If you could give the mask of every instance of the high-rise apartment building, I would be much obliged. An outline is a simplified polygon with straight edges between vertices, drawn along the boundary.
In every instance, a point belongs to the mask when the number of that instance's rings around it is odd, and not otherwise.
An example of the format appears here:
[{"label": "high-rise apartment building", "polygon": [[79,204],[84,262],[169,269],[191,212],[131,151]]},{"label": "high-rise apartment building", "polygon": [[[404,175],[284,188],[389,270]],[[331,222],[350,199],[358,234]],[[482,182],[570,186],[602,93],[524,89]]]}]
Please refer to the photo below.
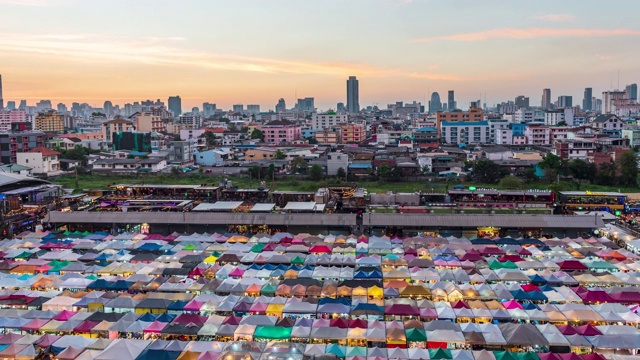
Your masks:
[{"label": "high-rise apartment building", "polygon": [[6,110],[12,111],[10,110],[16,110],[16,105],[15,101],[7,101],[6,106]]},{"label": "high-rise apartment building", "polygon": [[[521,95],[515,98],[515,103],[516,107],[521,108],[529,108],[529,98],[524,96],[525,95]],[[479,102],[476,107],[480,108],[480,106]]]},{"label": "high-rise apartment building", "polygon": [[566,96],[560,96],[558,97],[557,106],[559,108],[569,108],[573,106],[572,103],[572,96],[568,96],[564,95]]},{"label": "high-rise apartment building", "polygon": [[627,99],[627,95],[626,91],[613,90],[611,91],[607,91],[603,92],[602,103],[602,114],[609,114],[613,113],[618,106],[625,103]]},{"label": "high-rise apartment building", "polygon": [[103,107],[103,109],[107,119],[109,119],[113,117],[114,116],[114,112],[113,105],[111,101],[105,101]]},{"label": "high-rise apartment building", "polygon": [[217,105],[212,103],[206,102],[202,104],[204,105],[203,106],[202,113],[203,111],[203,116],[208,117],[214,115],[216,111],[217,107]]},{"label": "high-rise apartment building", "polygon": [[278,102],[275,107],[275,112],[278,113],[279,113],[286,110],[286,103],[284,99],[285,98],[280,98]]},{"label": "high-rise apartment building", "polygon": [[306,98],[297,100],[296,109],[296,110],[301,111],[308,111],[310,112],[315,111],[315,107],[314,98],[312,97],[308,97]]},{"label": "high-rise apartment building", "polygon": [[458,108],[457,107],[457,106],[454,95],[454,90],[449,90],[448,93],[448,111],[452,111]]},{"label": "high-rise apartment building", "polygon": [[442,111],[442,103],[440,99],[440,96],[438,92],[432,92],[430,100],[428,106],[429,113],[433,114],[439,112],[437,111]]},{"label": "high-rise apartment building", "polygon": [[171,112],[172,112],[174,117],[180,117],[178,116],[182,114],[182,109],[181,100],[180,96],[173,96],[168,98],[168,107]]},{"label": "high-rise apartment building", "polygon": [[[626,86],[625,91],[626,89],[627,97],[631,100],[638,100],[638,85],[634,83],[635,84],[630,84]],[[1,97],[1,91],[0,93],[0,99]]]},{"label": "high-rise apartment building", "polygon": [[551,90],[548,88],[544,89],[543,90],[541,105],[542,109],[546,110],[551,108]]},{"label": "high-rise apartment building", "polygon": [[590,88],[586,88],[585,87],[583,100],[582,107],[584,111],[589,111],[593,110],[593,106],[592,97],[593,97],[592,92],[592,88],[588,87]]},{"label": "high-rise apartment building", "polygon": [[242,104],[234,104],[232,107],[233,112],[236,113],[243,113],[244,111],[244,105]]},{"label": "high-rise apartment building", "polygon": [[359,100],[359,83],[355,76],[349,76],[347,83],[347,111],[350,113],[357,113],[360,111]]},{"label": "high-rise apartment building", "polygon": [[250,114],[255,115],[259,113],[260,113],[260,105],[247,105],[247,112]]}]

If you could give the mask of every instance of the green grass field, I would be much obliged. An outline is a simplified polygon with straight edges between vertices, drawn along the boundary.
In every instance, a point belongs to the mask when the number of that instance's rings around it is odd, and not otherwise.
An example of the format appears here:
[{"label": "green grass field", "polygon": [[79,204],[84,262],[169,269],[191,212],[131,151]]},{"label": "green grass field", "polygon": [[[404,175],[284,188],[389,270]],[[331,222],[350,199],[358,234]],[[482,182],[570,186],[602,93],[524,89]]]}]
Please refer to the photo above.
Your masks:
[{"label": "green grass field", "polygon": [[[194,174],[168,175],[152,175],[148,174],[132,175],[79,175],[77,187],[75,176],[71,175],[62,176],[52,179],[54,183],[62,185],[65,189],[74,189],[78,192],[101,189],[107,189],[108,185],[125,184],[155,184],[166,185],[170,184],[181,185],[200,184],[217,185],[222,178],[206,174],[192,173]],[[479,188],[498,188],[498,184],[484,184],[462,183],[452,180],[448,182],[388,182],[380,181],[358,182],[358,186],[374,193],[384,193],[389,191],[402,192],[444,192],[448,189],[452,189],[455,185],[472,186]],[[318,181],[290,179],[280,179],[273,182],[267,180],[266,187],[283,191],[314,191],[321,187],[330,186],[346,186],[355,184],[356,182],[345,182],[331,178]],[[525,184],[524,189],[547,189],[556,191],[571,190],[610,191],[619,191],[629,193],[639,192],[638,188],[628,188],[616,186],[607,186],[587,184],[582,184],[579,190],[576,183],[562,182],[554,184],[539,182]],[[227,176],[224,177],[232,181],[234,186],[241,188],[255,188],[261,185],[257,179],[250,179],[244,176]]]}]

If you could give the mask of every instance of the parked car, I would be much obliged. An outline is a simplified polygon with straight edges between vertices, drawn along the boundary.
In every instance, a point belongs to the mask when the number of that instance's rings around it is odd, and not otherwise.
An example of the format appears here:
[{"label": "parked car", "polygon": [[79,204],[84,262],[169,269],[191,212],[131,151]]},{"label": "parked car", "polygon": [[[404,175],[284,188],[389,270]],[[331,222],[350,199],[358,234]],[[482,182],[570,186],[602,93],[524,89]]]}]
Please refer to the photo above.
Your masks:
[{"label": "parked car", "polygon": [[205,173],[212,173],[212,169],[207,169],[206,168]]}]

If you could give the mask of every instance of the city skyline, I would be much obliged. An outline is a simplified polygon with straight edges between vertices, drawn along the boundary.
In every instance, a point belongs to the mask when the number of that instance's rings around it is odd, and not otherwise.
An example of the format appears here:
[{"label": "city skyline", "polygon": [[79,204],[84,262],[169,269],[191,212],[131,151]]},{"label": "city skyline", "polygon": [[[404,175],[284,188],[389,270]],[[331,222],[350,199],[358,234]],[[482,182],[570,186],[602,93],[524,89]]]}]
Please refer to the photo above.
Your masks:
[{"label": "city skyline", "polygon": [[[605,91],[640,82],[640,71],[633,61],[640,51],[627,44],[640,36],[640,29],[633,20],[633,12],[600,6],[596,1],[553,2],[553,11],[540,11],[545,2],[506,7],[495,1],[484,2],[462,1],[454,5],[444,1],[394,0],[365,1],[281,2],[274,4],[248,0],[236,2],[210,2],[192,1],[178,5],[170,1],[125,3],[121,1],[83,3],[73,0],[0,0],[0,11],[9,14],[0,25],[0,72],[3,76],[5,102],[26,99],[31,104],[47,98],[54,103],[86,102],[99,108],[107,99],[115,104],[158,98],[166,102],[169,96],[180,95],[185,110],[209,101],[229,110],[236,103],[259,104],[263,110],[273,109],[281,97],[293,105],[298,98],[314,97],[319,109],[335,109],[338,102],[347,103],[343,82],[351,75],[359,80],[360,107],[375,105],[383,107],[396,101],[419,101],[427,105],[432,92],[437,91],[442,96],[449,90],[455,90],[458,107],[465,108],[478,98],[491,105],[523,95],[532,99],[531,105],[538,105],[542,88],[552,88],[553,94],[573,96],[580,104],[584,88],[590,87],[597,98]],[[271,19],[266,26],[263,20],[266,13]],[[474,15],[484,10],[482,19]],[[394,51],[383,51],[390,44]]]}]

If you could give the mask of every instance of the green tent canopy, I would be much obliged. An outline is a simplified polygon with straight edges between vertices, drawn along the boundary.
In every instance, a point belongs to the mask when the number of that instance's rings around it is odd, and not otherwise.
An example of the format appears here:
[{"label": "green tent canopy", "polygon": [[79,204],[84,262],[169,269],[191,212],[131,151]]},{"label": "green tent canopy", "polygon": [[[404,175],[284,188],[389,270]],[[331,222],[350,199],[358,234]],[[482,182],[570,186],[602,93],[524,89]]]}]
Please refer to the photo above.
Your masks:
[{"label": "green tent canopy", "polygon": [[429,350],[430,359],[438,360],[442,359],[446,359],[450,360],[454,358],[453,357],[450,350],[441,348],[436,348],[438,349],[429,349],[428,352]]},{"label": "green tent canopy", "polygon": [[258,338],[272,340],[290,340],[292,328],[285,327],[279,326],[257,326],[254,334],[254,338]]},{"label": "green tent canopy", "polygon": [[406,340],[409,342],[423,342],[427,341],[426,333],[424,329],[418,328],[409,328],[411,329],[406,329]]}]

